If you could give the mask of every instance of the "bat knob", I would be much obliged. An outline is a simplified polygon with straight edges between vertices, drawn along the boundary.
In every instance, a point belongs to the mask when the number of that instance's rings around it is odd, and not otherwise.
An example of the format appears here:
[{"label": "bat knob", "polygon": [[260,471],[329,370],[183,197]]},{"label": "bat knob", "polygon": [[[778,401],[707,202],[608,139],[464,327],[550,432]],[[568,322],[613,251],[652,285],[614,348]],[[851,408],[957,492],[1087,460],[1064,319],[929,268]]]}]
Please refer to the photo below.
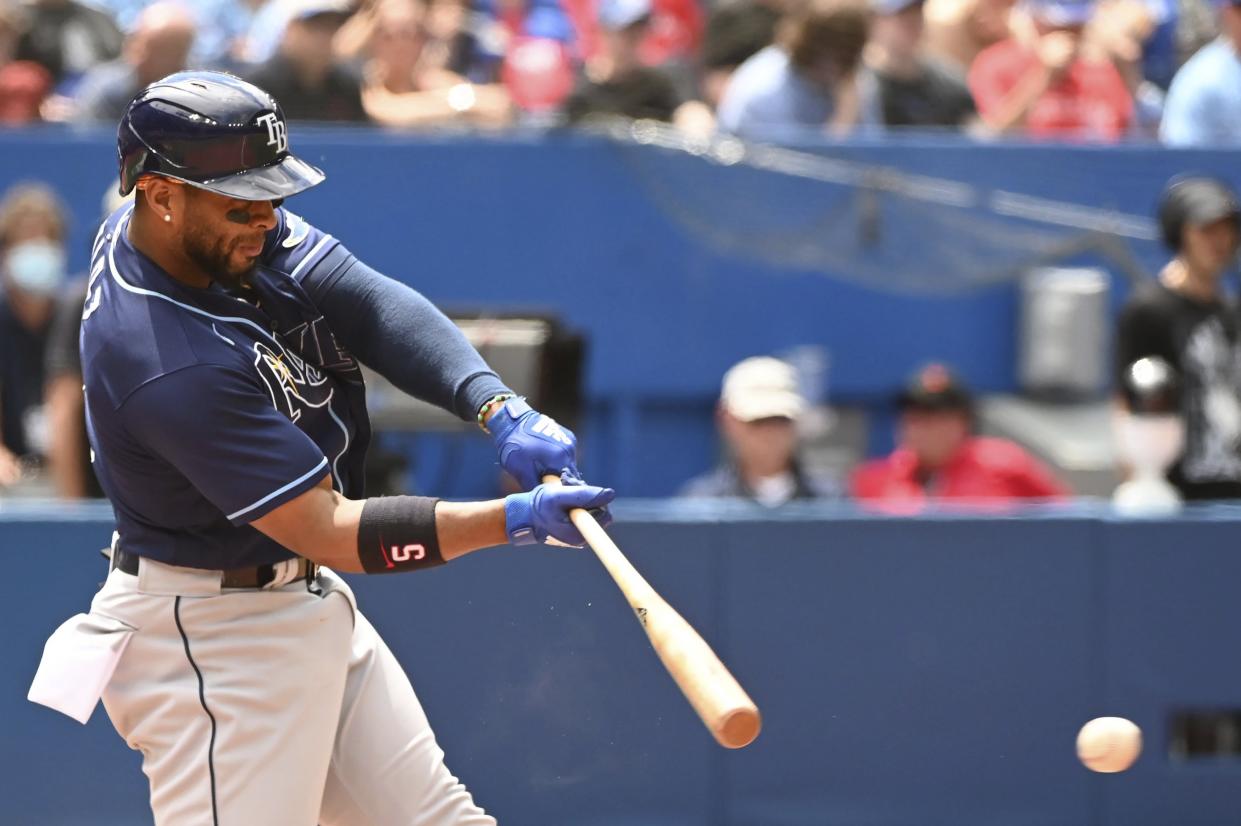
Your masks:
[{"label": "bat knob", "polygon": [[727,715],[717,735],[717,741],[723,746],[733,749],[739,749],[748,745],[756,739],[761,730],[761,717],[756,708],[743,708],[735,710]]}]

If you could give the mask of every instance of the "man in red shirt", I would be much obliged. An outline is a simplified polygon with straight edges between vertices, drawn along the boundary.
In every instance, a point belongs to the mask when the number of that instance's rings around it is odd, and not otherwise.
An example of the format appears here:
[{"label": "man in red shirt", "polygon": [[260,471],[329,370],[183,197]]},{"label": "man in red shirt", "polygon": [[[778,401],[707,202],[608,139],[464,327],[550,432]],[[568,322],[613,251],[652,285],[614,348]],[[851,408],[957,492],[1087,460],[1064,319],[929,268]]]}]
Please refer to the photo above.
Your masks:
[{"label": "man in red shirt", "polygon": [[1094,0],[1028,0],[1023,6],[1030,18],[1026,32],[994,44],[979,54],[970,67],[967,81],[985,125],[998,133],[1022,133],[1036,137],[1094,141],[1118,141],[1129,130],[1133,115],[1133,99],[1119,71],[1104,54],[1092,54],[1083,46],[1082,33],[1094,10]]},{"label": "man in red shirt", "polygon": [[995,503],[1026,499],[1059,499],[1068,495],[1068,489],[1044,465],[1012,441],[973,435],[973,404],[970,392],[943,365],[931,364],[918,373],[898,399],[901,412],[898,448],[889,456],[865,463],[854,472],[851,482],[851,494],[858,500],[881,501],[887,505],[916,506],[935,499]]}]

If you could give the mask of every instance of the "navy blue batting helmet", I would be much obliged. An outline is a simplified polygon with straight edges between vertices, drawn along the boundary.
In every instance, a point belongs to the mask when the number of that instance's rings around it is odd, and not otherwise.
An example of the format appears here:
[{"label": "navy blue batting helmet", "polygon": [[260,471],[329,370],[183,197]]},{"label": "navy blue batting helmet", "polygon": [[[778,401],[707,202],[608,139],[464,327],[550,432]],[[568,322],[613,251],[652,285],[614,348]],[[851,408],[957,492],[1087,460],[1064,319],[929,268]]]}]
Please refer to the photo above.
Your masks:
[{"label": "navy blue batting helmet", "polygon": [[276,99],[257,87],[225,72],[191,71],[175,73],[144,88],[129,104],[117,130],[121,195],[129,195],[142,174],[153,173],[173,178],[216,193],[244,200],[275,200],[297,194],[325,180],[325,173],[289,153],[287,122]]}]

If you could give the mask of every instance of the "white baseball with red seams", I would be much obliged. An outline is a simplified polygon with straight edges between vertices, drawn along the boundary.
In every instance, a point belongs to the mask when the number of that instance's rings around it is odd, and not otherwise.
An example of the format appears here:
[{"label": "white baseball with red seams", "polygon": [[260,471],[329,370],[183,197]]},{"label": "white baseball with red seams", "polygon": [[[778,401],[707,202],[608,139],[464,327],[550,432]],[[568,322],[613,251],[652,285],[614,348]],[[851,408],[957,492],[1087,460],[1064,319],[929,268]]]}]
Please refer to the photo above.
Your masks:
[{"label": "white baseball with red seams", "polygon": [[1099,773],[1114,773],[1124,771],[1131,767],[1141,753],[1142,745],[1142,736],[1140,728],[1130,720],[1119,717],[1100,717],[1090,721],[1083,726],[1077,737],[1077,753],[1080,760],[1088,768]]}]

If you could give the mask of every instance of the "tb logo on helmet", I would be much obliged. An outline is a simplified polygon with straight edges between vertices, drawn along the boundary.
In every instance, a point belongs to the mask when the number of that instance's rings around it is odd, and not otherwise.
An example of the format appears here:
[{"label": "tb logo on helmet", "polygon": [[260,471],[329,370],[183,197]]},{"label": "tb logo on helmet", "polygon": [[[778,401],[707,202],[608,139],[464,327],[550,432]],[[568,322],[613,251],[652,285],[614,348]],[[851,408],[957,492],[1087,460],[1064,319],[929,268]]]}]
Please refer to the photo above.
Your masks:
[{"label": "tb logo on helmet", "polygon": [[285,154],[288,150],[287,125],[274,113],[268,113],[257,118],[257,123],[263,125],[267,130],[268,137],[267,146],[274,146],[277,154]]}]

